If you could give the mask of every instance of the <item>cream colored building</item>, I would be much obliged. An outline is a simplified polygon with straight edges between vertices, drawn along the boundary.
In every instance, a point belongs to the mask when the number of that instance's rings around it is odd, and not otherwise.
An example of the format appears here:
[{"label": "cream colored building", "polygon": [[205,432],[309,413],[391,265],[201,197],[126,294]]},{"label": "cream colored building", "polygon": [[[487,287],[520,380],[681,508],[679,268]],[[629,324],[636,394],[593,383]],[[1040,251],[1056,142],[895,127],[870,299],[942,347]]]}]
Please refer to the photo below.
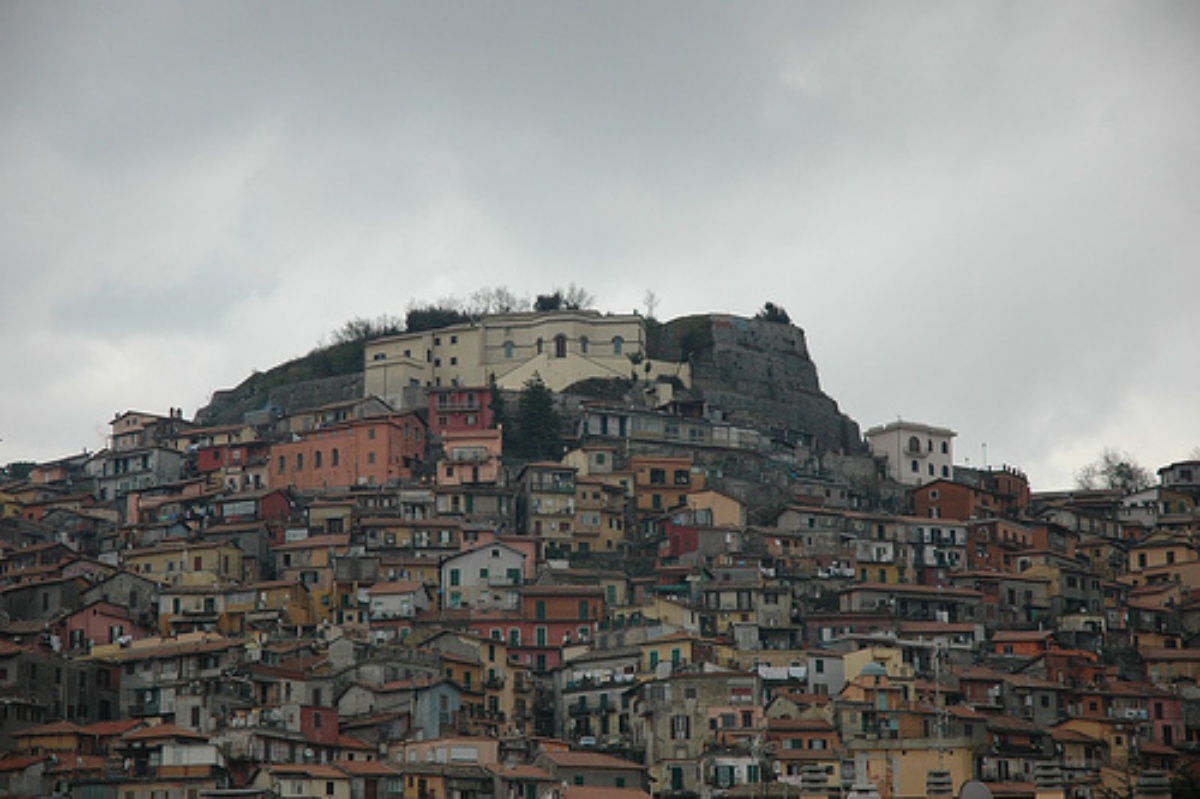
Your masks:
[{"label": "cream colored building", "polygon": [[957,434],[953,430],[907,421],[900,420],[888,424],[867,429],[864,436],[873,455],[886,457],[888,476],[904,485],[920,485],[940,479],[952,479],[954,462],[953,441]]},{"label": "cream colored building", "polygon": [[549,389],[559,391],[580,380],[595,377],[628,378],[635,369],[639,377],[652,380],[661,373],[689,380],[690,375],[676,364],[653,364],[648,375],[642,365],[634,365],[645,353],[644,323],[640,316],[603,314],[593,310],[571,310],[540,313],[518,313],[487,316],[475,322],[433,330],[387,337],[366,343],[364,359],[364,395],[376,395],[399,407],[403,402],[406,389],[437,386],[484,386],[493,378],[500,388],[518,390],[537,373]]}]

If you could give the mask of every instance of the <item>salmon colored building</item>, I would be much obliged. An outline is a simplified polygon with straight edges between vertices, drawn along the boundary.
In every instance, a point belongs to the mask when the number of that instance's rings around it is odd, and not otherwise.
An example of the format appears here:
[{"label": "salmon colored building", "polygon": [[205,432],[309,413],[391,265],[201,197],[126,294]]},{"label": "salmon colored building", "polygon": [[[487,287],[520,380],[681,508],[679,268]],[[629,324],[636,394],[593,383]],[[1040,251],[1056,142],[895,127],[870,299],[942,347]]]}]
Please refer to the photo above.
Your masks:
[{"label": "salmon colored building", "polygon": [[270,481],[273,487],[290,486],[300,490],[391,484],[412,477],[414,471],[425,459],[427,433],[425,425],[414,412],[349,421],[297,434],[295,440],[274,445],[271,450]]},{"label": "salmon colored building", "polygon": [[498,429],[477,430],[469,429],[460,429],[441,433],[442,445],[445,456],[438,464],[437,483],[438,487],[486,484],[495,485],[499,479],[502,448],[502,431]]}]

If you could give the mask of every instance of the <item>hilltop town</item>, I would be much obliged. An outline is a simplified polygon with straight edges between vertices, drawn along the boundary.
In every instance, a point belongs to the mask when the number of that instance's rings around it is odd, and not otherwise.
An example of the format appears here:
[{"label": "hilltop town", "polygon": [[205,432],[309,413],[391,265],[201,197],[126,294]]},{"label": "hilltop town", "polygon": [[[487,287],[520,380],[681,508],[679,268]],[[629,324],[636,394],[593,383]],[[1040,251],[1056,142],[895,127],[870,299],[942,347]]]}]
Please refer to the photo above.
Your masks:
[{"label": "hilltop town", "polygon": [[1000,799],[1128,799],[1169,794],[1171,778],[1187,781],[1200,746],[1200,460],[1164,464],[1150,480],[1040,493],[1016,466],[968,468],[954,458],[955,432],[934,421],[897,420],[860,429],[822,390],[802,331],[777,315],[691,317],[662,324],[642,316],[560,308],[486,315],[368,338],[351,372],[290,385],[221,392],[191,420],[176,408],[116,412],[105,448],[11,470],[0,484],[0,795],[119,799],[289,797],[348,799],[704,799],[952,796],[974,780]]}]

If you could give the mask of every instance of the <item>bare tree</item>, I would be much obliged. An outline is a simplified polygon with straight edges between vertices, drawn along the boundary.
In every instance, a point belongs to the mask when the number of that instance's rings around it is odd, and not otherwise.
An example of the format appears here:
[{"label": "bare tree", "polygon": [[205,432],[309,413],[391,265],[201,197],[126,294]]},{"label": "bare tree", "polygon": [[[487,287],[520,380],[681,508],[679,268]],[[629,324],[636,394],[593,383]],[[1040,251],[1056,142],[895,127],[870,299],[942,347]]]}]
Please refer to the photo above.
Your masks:
[{"label": "bare tree", "polygon": [[1084,489],[1110,489],[1119,490],[1125,493],[1132,493],[1149,487],[1153,481],[1150,472],[1138,463],[1131,454],[1111,448],[1105,448],[1100,457],[1095,461],[1079,469],[1075,475],[1078,486]]},{"label": "bare tree", "polygon": [[562,294],[562,306],[566,309],[574,310],[591,308],[595,303],[595,296],[588,292],[584,288],[572,282]]},{"label": "bare tree", "polygon": [[656,319],[656,309],[660,303],[660,299],[653,290],[648,289],[645,295],[644,302],[646,313],[646,318],[651,320]]},{"label": "bare tree", "polygon": [[466,302],[465,307],[473,316],[482,316],[490,314],[509,313],[529,310],[531,304],[528,297],[519,297],[504,285],[491,288],[485,287],[474,292]]}]

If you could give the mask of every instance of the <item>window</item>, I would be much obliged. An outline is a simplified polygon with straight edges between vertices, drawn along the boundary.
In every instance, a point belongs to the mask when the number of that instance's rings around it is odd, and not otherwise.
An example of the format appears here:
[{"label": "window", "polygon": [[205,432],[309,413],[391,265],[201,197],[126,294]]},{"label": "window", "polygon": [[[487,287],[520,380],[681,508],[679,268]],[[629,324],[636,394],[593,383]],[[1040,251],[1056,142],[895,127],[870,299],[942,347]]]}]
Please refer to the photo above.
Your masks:
[{"label": "window", "polygon": [[368,464],[373,465],[376,463],[376,453],[372,451],[368,453]]},{"label": "window", "polygon": [[299,471],[303,470],[304,466],[304,458],[303,453],[298,453],[296,457],[296,470]]},{"label": "window", "polygon": [[941,454],[948,454],[948,442],[944,441],[941,444]]},{"label": "window", "polygon": [[506,359],[513,359],[514,345],[512,341],[505,341],[502,346],[503,350],[503,357]]},{"label": "window", "polygon": [[671,725],[672,729],[672,738],[678,740],[686,740],[690,738],[690,717],[686,715],[677,715],[672,717]]},{"label": "window", "polygon": [[588,354],[589,346],[589,340],[587,336],[580,336],[579,342],[580,352],[583,354]]},{"label": "window", "polygon": [[284,455],[280,455],[278,461],[278,471],[281,475],[285,472],[286,468],[286,459]]},{"label": "window", "polygon": [[336,468],[339,464],[340,458],[340,454],[338,448],[333,448],[331,452],[331,465]]},{"label": "window", "polygon": [[589,618],[589,604],[585,599],[578,602],[579,616],[580,620],[585,620]]},{"label": "window", "polygon": [[555,349],[554,356],[557,358],[565,358],[567,354],[567,336],[560,334],[554,338]]},{"label": "window", "polygon": [[535,620],[546,620],[546,602],[543,600],[537,600],[535,607]]},{"label": "window", "polygon": [[620,336],[616,336],[612,339],[613,353],[615,355],[619,355],[623,354],[624,339]]},{"label": "window", "polygon": [[544,345],[543,343],[543,339],[539,337],[536,341],[536,351],[538,355],[543,354]]},{"label": "window", "polygon": [[650,485],[664,485],[666,482],[666,473],[665,469],[657,468],[652,468],[650,471]]},{"label": "window", "polygon": [[323,462],[323,453],[320,451],[316,451],[314,454],[314,468],[318,469],[322,468]]},{"label": "window", "polygon": [[911,463],[911,471],[914,473],[919,473],[919,466],[917,461],[913,460]]}]

